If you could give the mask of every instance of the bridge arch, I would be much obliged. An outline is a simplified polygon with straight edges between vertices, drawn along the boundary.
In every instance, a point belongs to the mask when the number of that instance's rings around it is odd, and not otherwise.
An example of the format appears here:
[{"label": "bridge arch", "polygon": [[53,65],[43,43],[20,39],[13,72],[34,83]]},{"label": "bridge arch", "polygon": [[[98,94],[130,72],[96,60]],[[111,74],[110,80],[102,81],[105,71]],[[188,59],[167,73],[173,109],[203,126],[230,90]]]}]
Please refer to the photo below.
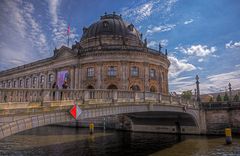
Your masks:
[{"label": "bridge arch", "polygon": [[[110,104],[109,106],[90,108],[92,109],[83,109],[83,113],[81,114],[79,118],[80,120],[88,118],[93,118],[112,115],[126,114],[130,113],[154,111],[164,111],[179,112],[186,113],[192,116],[197,128],[200,128],[198,115],[198,111],[197,109],[193,109],[183,110],[182,107],[171,106],[157,105],[141,104],[143,105],[121,105],[113,106]],[[42,113],[35,115],[30,116],[25,118],[7,123],[1,126],[0,127],[0,139],[17,133],[23,131],[37,127],[53,124],[72,121],[75,120],[69,113],[70,107],[56,112]]]}]

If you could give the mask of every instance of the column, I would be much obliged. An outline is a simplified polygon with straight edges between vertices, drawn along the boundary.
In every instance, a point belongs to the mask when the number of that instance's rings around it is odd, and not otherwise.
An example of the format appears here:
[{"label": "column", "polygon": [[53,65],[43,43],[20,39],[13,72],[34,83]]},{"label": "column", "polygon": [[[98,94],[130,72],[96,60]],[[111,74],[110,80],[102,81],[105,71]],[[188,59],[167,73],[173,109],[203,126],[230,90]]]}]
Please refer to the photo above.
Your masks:
[{"label": "column", "polygon": [[122,87],[121,85],[122,88],[120,89],[127,90],[128,88],[128,79],[127,78],[129,74],[129,70],[126,62],[121,62],[121,69],[120,67],[121,71],[120,72],[122,75],[121,80],[122,78],[121,82],[122,80]]},{"label": "column", "polygon": [[149,91],[149,64],[145,62],[144,63],[144,75],[145,73],[144,78],[144,91]]},{"label": "column", "polygon": [[74,89],[79,89],[79,66],[78,64],[75,68],[75,76]]},{"label": "column", "polygon": [[83,89],[83,81],[82,83],[83,79],[82,74],[83,76],[82,66],[83,65],[79,64],[79,69],[78,67],[79,72],[79,76],[78,74],[79,80],[79,89]]},{"label": "column", "polygon": [[71,66],[70,69],[70,89],[73,89],[74,85],[74,66]]},{"label": "column", "polygon": [[102,87],[102,74],[101,69],[102,71],[101,67],[102,69],[102,63],[97,63],[96,70],[95,68],[96,71],[94,75],[96,76],[97,80],[96,88],[99,89],[103,88]]}]

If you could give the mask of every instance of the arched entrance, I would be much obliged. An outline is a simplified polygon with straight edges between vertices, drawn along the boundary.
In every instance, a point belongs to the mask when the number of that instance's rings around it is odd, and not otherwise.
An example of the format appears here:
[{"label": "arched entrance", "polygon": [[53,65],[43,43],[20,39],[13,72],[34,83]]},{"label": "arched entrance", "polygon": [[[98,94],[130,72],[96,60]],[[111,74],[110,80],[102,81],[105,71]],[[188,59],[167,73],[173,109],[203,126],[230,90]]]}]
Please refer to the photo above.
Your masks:
[{"label": "arched entrance", "polygon": [[116,85],[112,84],[108,86],[107,89],[118,89]]},{"label": "arched entrance", "polygon": [[95,88],[91,85],[89,85],[88,84],[87,89],[93,89]]},{"label": "arched entrance", "polygon": [[140,87],[137,85],[132,85],[130,88],[130,90],[135,91],[140,91]]},{"label": "arched entrance", "polygon": [[157,91],[155,87],[153,86],[150,87],[150,92],[156,92]]}]

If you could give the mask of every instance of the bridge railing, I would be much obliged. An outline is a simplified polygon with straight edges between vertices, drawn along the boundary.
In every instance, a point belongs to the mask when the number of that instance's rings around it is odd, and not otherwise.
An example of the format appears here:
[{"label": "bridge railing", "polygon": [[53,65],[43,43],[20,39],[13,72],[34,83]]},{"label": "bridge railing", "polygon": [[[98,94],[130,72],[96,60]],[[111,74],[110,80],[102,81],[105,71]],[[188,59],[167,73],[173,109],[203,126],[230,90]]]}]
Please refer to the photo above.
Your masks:
[{"label": "bridge railing", "polygon": [[66,89],[31,89],[33,88],[21,89],[16,88],[14,89],[0,88],[0,103],[8,103],[19,102],[17,103],[26,102],[40,102],[42,103],[52,101],[61,101],[72,100],[79,101],[83,104],[112,103],[118,103],[131,102],[135,103],[148,102],[160,103],[168,105],[186,105],[189,107],[197,107],[196,102],[169,95],[162,95],[161,93],[151,92],[139,92],[120,90],[95,90],[90,89],[86,90]]},{"label": "bridge railing", "polygon": [[210,110],[225,109],[240,109],[240,101],[236,102],[237,101],[226,101],[224,102],[203,102],[201,103],[201,107],[206,110]]}]

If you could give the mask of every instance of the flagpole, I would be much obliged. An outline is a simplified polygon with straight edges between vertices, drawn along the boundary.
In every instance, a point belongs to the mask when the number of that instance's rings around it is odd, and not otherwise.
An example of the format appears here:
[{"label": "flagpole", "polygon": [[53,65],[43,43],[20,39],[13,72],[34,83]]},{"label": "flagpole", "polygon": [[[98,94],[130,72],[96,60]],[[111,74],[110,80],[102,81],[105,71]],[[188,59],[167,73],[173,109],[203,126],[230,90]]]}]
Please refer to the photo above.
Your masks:
[{"label": "flagpole", "polygon": [[70,25],[68,25],[68,28],[67,33],[68,37],[67,44],[69,48],[69,42],[70,38],[69,40],[70,30]]}]

